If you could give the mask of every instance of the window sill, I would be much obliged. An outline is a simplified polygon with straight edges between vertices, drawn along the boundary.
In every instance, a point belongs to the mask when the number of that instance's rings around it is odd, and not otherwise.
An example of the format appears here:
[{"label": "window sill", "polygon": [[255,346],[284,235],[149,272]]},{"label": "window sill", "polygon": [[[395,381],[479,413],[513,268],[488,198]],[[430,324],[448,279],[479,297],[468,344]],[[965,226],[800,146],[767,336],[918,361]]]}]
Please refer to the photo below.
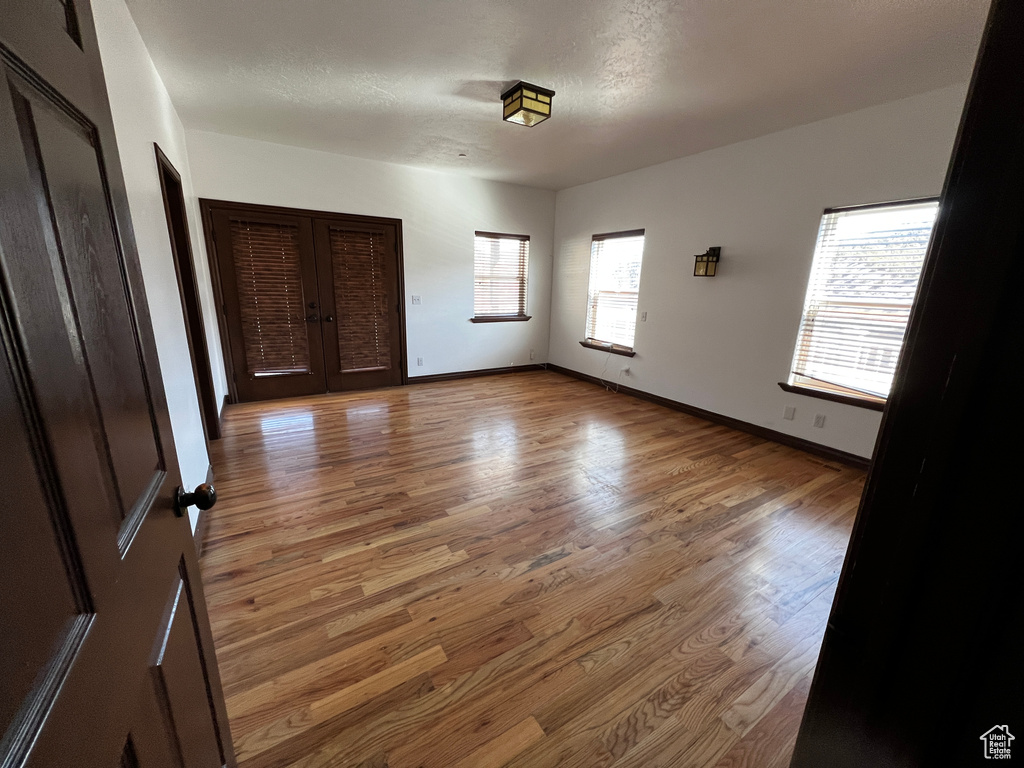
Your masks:
[{"label": "window sill", "polygon": [[800,385],[794,385],[779,381],[780,388],[787,392],[802,395],[877,411],[883,411],[886,403],[859,397],[822,390]]},{"label": "window sill", "polygon": [[477,316],[470,318],[470,322],[477,323],[510,322],[526,321],[530,320],[532,316],[520,315],[495,315],[491,316]]},{"label": "window sill", "polygon": [[587,341],[579,341],[580,345],[586,348],[615,354],[630,357],[634,357],[636,353],[630,348],[617,345],[607,344],[603,344]]}]

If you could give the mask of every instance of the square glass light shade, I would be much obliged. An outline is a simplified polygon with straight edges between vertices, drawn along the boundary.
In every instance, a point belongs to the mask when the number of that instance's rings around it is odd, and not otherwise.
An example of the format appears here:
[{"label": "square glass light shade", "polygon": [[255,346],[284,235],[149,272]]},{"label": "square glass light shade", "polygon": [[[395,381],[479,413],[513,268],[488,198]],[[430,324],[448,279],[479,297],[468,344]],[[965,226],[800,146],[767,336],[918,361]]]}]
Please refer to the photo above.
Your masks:
[{"label": "square glass light shade", "polygon": [[695,256],[694,276],[707,276],[712,277],[716,275],[717,271],[717,266],[720,256],[720,247],[711,247],[706,253]]},{"label": "square glass light shade", "polygon": [[503,117],[505,121],[527,126],[533,126],[551,117],[552,100],[555,92],[551,90],[532,85],[524,82],[519,82],[502,94],[503,110]]}]

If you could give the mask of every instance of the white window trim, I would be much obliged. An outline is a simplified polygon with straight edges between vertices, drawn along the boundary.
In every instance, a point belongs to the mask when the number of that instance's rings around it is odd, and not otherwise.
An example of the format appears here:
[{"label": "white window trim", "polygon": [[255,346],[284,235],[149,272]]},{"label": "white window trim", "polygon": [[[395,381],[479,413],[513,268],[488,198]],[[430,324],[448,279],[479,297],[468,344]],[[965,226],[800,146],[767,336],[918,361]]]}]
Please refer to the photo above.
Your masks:
[{"label": "white window trim", "polygon": [[[826,209],[823,213],[787,384],[780,383],[784,390],[881,410],[886,401],[895,370],[937,214],[937,199],[929,198],[843,208]],[[864,236],[857,236],[851,226],[874,212],[890,211],[896,214],[901,208],[918,221],[900,231],[911,234],[887,236],[885,256],[893,259],[885,273],[862,263],[872,255],[871,246],[882,241],[877,233],[885,230],[864,230]],[[845,262],[846,274],[843,283],[835,278],[835,270]],[[830,321],[815,332],[815,319],[823,315]],[[874,345],[857,340],[874,333],[878,334]],[[923,239],[924,223],[931,211],[932,223]],[[897,344],[893,331],[896,323],[902,323]],[[845,221],[847,230],[845,237],[836,234]],[[854,260],[860,248],[863,253],[861,264]],[[876,283],[865,290],[864,281],[872,279]],[[856,363],[851,364],[850,355],[858,355]],[[846,375],[851,370],[861,375]]]},{"label": "white window trim", "polygon": [[[525,321],[531,319],[527,312],[529,280],[529,258],[530,236],[477,231],[474,237],[474,312],[471,322]],[[515,311],[491,311],[480,303],[480,285],[492,282],[509,282],[511,278],[500,278],[490,274],[481,274],[481,240],[492,245],[504,241],[515,242],[519,250],[517,275],[516,280],[518,287],[518,299]]]},{"label": "white window trim", "polygon": [[[588,283],[586,321],[583,341],[579,343],[585,347],[632,356],[635,341],[636,321],[639,305],[639,293],[645,243],[645,229],[638,229],[597,235],[593,236],[591,245],[590,272]],[[639,239],[638,271],[635,289],[617,290],[595,287],[595,282],[599,269],[599,261],[603,253],[604,243],[612,240]],[[610,339],[598,339],[595,332],[598,324],[596,313],[600,305],[601,295],[615,297],[612,303],[629,304],[632,296],[632,318],[627,323],[631,330],[629,344],[623,343],[626,339],[613,333]]]}]

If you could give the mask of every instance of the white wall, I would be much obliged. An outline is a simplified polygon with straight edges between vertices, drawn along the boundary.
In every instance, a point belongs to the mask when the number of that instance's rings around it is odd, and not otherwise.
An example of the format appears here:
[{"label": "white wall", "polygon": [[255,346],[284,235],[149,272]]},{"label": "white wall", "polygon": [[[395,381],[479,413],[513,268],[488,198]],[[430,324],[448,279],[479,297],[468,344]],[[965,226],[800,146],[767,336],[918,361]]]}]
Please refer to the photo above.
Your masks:
[{"label": "white wall", "polygon": [[[188,355],[152,145],[156,140],[182,175],[219,401],[226,387],[196,196],[229,200],[399,218],[403,220],[409,372],[413,376],[523,364],[547,361],[863,456],[870,456],[880,419],[879,413],[783,392],[776,383],[787,378],[821,211],[827,207],[931,195],[940,192],[966,88],[952,87],[699,154],[556,193],[206,132],[185,133],[123,0],[94,0],[94,12],[184,483],[200,483],[208,463],[191,372],[179,365]],[[593,233],[637,228],[648,231],[639,301],[649,320],[638,325],[635,359],[580,348],[585,320],[590,238]],[[473,230],[531,235],[529,323],[472,324]],[[693,256],[712,244],[724,248],[718,278],[692,278]],[[780,418],[785,404],[798,408],[793,423]],[[816,412],[827,416],[824,430],[811,427]],[[627,379],[619,371],[625,363],[633,369]],[[410,296],[422,296],[422,305],[411,306]]]},{"label": "white wall", "polygon": [[[821,213],[829,207],[938,195],[942,186],[967,88],[958,85],[557,192],[554,276],[553,280],[550,362],[862,456],[871,456],[880,420],[878,412],[783,392],[776,383],[787,380]],[[591,235],[635,228],[647,229],[638,310],[648,313],[647,323],[637,323],[634,359],[581,348],[585,326]],[[693,278],[693,256],[714,245],[723,247],[717,278]],[[796,406],[796,421],[782,420],[784,405]],[[812,427],[815,413],[827,415],[824,430]],[[623,364],[632,368],[628,379],[621,374]]]},{"label": "white wall", "polygon": [[[219,404],[226,391],[219,337],[216,330],[209,271],[201,244],[200,219],[191,181],[183,127],[123,0],[93,0],[92,5],[120,156],[148,300],[183,486],[190,489],[205,480],[209,463],[194,380],[190,367],[188,346],[153,145],[155,141],[181,175],[207,333],[207,341],[213,360],[215,393]],[[198,513],[194,508],[189,512],[194,531]]]},{"label": "white wall", "polygon": [[[402,219],[403,224],[409,376],[415,376],[528,364],[533,349],[535,363],[547,360],[552,244],[554,225],[554,192],[212,133],[189,131],[187,138],[194,185],[198,197]],[[477,230],[531,235],[527,322],[472,324],[468,319],[473,316],[473,239]],[[421,305],[411,305],[411,295],[421,296]]]}]

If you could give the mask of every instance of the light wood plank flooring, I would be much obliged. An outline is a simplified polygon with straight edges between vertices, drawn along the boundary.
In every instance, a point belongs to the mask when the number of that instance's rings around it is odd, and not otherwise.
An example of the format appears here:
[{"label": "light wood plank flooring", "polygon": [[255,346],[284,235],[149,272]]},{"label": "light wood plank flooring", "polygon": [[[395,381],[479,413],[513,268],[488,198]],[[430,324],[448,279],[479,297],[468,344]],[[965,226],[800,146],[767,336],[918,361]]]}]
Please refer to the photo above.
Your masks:
[{"label": "light wood plank flooring", "polygon": [[234,740],[242,768],[337,766],[455,768],[786,766],[791,751],[864,478],[863,472],[553,373],[539,372],[228,407],[224,439],[213,446],[220,500],[211,515],[202,567]]}]

